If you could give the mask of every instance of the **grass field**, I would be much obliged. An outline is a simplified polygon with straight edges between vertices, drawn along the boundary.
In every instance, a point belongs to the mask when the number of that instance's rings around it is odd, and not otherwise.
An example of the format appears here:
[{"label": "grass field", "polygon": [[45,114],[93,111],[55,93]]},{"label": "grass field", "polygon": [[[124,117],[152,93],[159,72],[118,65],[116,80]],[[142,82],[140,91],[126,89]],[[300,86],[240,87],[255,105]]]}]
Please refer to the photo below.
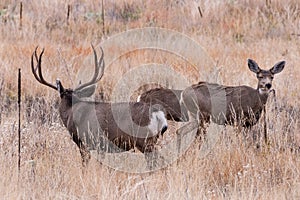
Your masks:
[{"label": "grass field", "polygon": [[[138,0],[118,1],[104,0],[104,30],[101,1],[72,0],[68,1],[42,1],[31,0],[22,2],[22,17],[20,21],[20,1],[11,1],[5,0],[0,2],[0,168],[0,199],[300,199],[300,161],[299,102],[300,69],[296,63],[300,63],[300,3],[296,0],[248,1],[222,0],[179,0],[175,1],[159,0],[150,1]],[[282,73],[275,76],[273,87],[275,88],[278,107],[276,111],[271,97],[267,107],[267,116],[270,144],[257,148],[253,141],[247,140],[240,131],[232,127],[222,127],[219,137],[215,144],[204,157],[199,148],[202,142],[197,141],[175,162],[163,169],[154,172],[137,174],[118,171],[101,164],[93,158],[86,169],[82,169],[80,153],[58,115],[59,96],[57,92],[38,83],[31,74],[30,63],[31,55],[37,45],[45,50],[43,61],[44,77],[53,83],[58,76],[66,87],[75,87],[79,77],[94,66],[90,63],[91,53],[90,43],[98,45],[107,42],[116,35],[132,28],[161,27],[182,33],[198,43],[204,49],[195,60],[186,60],[167,51],[148,49],[137,50],[121,56],[108,67],[97,88],[96,100],[102,93],[106,102],[112,100],[112,93],[120,78],[135,66],[151,63],[167,65],[188,79],[191,84],[200,81],[215,81],[227,85],[247,85],[255,88],[257,83],[256,75],[248,70],[247,59],[252,57],[263,69],[270,69],[277,61],[286,60],[286,66]],[[18,174],[18,140],[17,79],[18,67],[22,72],[22,111],[21,115],[22,129],[21,169]],[[122,46],[131,45],[125,40],[106,49],[105,55],[115,55]],[[171,127],[161,143],[166,145],[174,135],[178,124],[170,121]],[[261,121],[249,134],[262,131],[263,125]],[[183,54],[191,57],[196,52],[188,48]],[[133,74],[133,83],[141,79],[141,74]],[[157,84],[166,84],[158,74]],[[182,42],[174,41],[180,50]],[[202,62],[195,68],[192,64]],[[68,5],[71,11],[67,15]],[[137,91],[130,95],[137,96]],[[171,37],[164,41],[172,41]]]}]

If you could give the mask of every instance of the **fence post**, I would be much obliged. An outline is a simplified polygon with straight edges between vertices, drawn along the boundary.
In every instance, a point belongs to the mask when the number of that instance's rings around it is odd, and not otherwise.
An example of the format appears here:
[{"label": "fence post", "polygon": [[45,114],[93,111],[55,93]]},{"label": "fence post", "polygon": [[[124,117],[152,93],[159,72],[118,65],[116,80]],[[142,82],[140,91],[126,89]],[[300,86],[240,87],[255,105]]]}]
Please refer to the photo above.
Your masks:
[{"label": "fence post", "polygon": [[18,176],[20,175],[20,171],[21,157],[21,70],[19,67],[18,76]]}]

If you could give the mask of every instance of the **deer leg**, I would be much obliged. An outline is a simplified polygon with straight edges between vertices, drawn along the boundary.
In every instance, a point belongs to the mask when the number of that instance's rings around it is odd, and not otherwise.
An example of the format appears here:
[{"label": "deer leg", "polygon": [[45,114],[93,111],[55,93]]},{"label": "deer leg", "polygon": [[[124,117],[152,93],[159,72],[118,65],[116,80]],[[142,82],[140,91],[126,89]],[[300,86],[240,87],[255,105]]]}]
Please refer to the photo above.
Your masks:
[{"label": "deer leg", "polygon": [[83,146],[80,147],[80,152],[82,160],[82,163],[83,167],[87,167],[89,161],[91,157],[90,152]]},{"label": "deer leg", "polygon": [[268,142],[267,127],[266,111],[265,105],[264,107],[263,107],[264,117],[264,140],[265,144],[266,144],[270,143]]},{"label": "deer leg", "polygon": [[206,117],[200,116],[202,117],[199,122],[199,127],[196,134],[196,138],[199,142],[199,150],[201,147],[201,143],[205,141],[206,140],[207,132],[207,128],[209,124],[210,118],[211,117]]},{"label": "deer leg", "polygon": [[139,148],[137,149],[144,153],[145,159],[147,164],[147,168],[150,170],[153,170],[157,165],[158,154],[157,150],[154,145],[155,144],[149,144],[144,147],[138,146],[138,145],[135,147]]},{"label": "deer leg", "polygon": [[145,152],[144,155],[145,153],[145,158],[147,163],[147,167],[149,170],[153,170],[157,165],[157,158],[158,160],[157,152]]},{"label": "deer leg", "polygon": [[201,139],[205,139],[206,133],[207,135],[207,130],[206,130],[208,125],[210,121],[210,116],[205,116],[201,114],[199,114],[198,122],[199,126],[196,136],[197,138],[199,137]]},{"label": "deer leg", "polygon": [[270,93],[274,94],[273,95],[275,107],[275,111],[277,114],[278,110],[278,107],[277,102],[275,89],[272,89],[271,91],[270,89]]},{"label": "deer leg", "polygon": [[252,137],[251,144],[252,145],[257,149],[260,149],[263,144],[262,138],[263,140],[263,136],[262,134],[264,130],[262,132],[261,128],[255,127],[249,126],[251,127],[244,127],[245,134],[250,135],[248,134],[252,134],[249,136]]},{"label": "deer leg", "polygon": [[179,132],[179,130],[176,130],[177,141],[176,145],[177,147],[177,151],[178,157],[181,153],[181,148],[182,136]]},{"label": "deer leg", "polygon": [[190,111],[188,111],[188,114],[189,122],[193,122],[196,121],[198,125],[197,128],[196,138],[197,137],[201,134],[201,123],[200,114],[199,110],[195,113],[194,113]]},{"label": "deer leg", "polygon": [[87,166],[89,161],[91,157],[90,153],[85,146],[81,140],[81,139],[78,138],[77,134],[72,134],[72,138],[74,142],[75,142],[78,147],[79,148],[82,160],[82,164],[84,168],[85,167]]}]

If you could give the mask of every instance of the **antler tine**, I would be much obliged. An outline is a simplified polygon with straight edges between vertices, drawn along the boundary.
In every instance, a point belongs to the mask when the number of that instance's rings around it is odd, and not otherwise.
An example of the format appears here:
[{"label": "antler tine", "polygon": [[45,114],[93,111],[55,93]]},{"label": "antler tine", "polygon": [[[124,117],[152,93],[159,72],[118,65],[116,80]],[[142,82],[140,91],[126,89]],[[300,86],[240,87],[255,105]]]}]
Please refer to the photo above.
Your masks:
[{"label": "antler tine", "polygon": [[41,83],[41,81],[37,74],[36,75],[37,66],[35,69],[34,64],[34,55],[37,61],[37,54],[36,53],[38,46],[35,48],[35,50],[32,55],[31,58],[31,64],[32,72],[35,78]]},{"label": "antler tine", "polygon": [[[88,82],[84,84],[78,86],[76,89],[81,89],[87,86],[92,85],[99,81],[102,77],[104,73],[104,62],[103,57],[104,59],[104,53],[102,48],[100,47],[102,54],[98,62],[98,59],[97,54],[95,49],[93,45],[91,44],[93,50],[95,62],[95,71],[92,79]],[[100,70],[100,75],[99,73]]]},{"label": "antler tine", "polygon": [[[95,64],[98,71],[97,77],[99,77],[94,81],[97,82],[102,78],[102,77],[104,73],[105,64],[104,59],[104,53],[102,47],[100,47],[101,51],[102,55],[101,53],[101,57],[98,62],[97,57],[95,53]],[[99,74],[99,67],[101,71],[100,72]]]},{"label": "antler tine", "polygon": [[[31,63],[32,71],[35,77],[40,83],[50,87],[56,90],[57,90],[57,87],[51,84],[46,81],[45,80],[42,74],[41,66],[41,62],[42,56],[44,52],[44,47],[43,49],[39,56],[37,54],[38,45],[35,49],[34,53],[32,55]],[[34,68],[34,63],[33,58],[34,56],[37,62],[37,66],[35,67]],[[38,76],[36,72],[36,71],[38,70]]]}]

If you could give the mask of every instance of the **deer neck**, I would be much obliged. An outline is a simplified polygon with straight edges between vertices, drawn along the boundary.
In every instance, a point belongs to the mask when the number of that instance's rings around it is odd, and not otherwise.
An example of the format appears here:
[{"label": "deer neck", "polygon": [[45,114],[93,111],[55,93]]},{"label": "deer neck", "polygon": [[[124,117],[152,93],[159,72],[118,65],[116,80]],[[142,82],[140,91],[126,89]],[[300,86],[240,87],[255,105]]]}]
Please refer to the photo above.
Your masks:
[{"label": "deer neck", "polygon": [[269,93],[267,92],[263,92],[258,88],[257,87],[257,92],[259,97],[262,104],[265,105],[267,101]]},{"label": "deer neck", "polygon": [[76,103],[74,102],[72,102],[72,98],[61,98],[61,102],[59,108],[59,112],[62,120],[65,126],[68,127],[68,121],[71,114],[72,116],[71,108],[72,110],[72,106]]}]

